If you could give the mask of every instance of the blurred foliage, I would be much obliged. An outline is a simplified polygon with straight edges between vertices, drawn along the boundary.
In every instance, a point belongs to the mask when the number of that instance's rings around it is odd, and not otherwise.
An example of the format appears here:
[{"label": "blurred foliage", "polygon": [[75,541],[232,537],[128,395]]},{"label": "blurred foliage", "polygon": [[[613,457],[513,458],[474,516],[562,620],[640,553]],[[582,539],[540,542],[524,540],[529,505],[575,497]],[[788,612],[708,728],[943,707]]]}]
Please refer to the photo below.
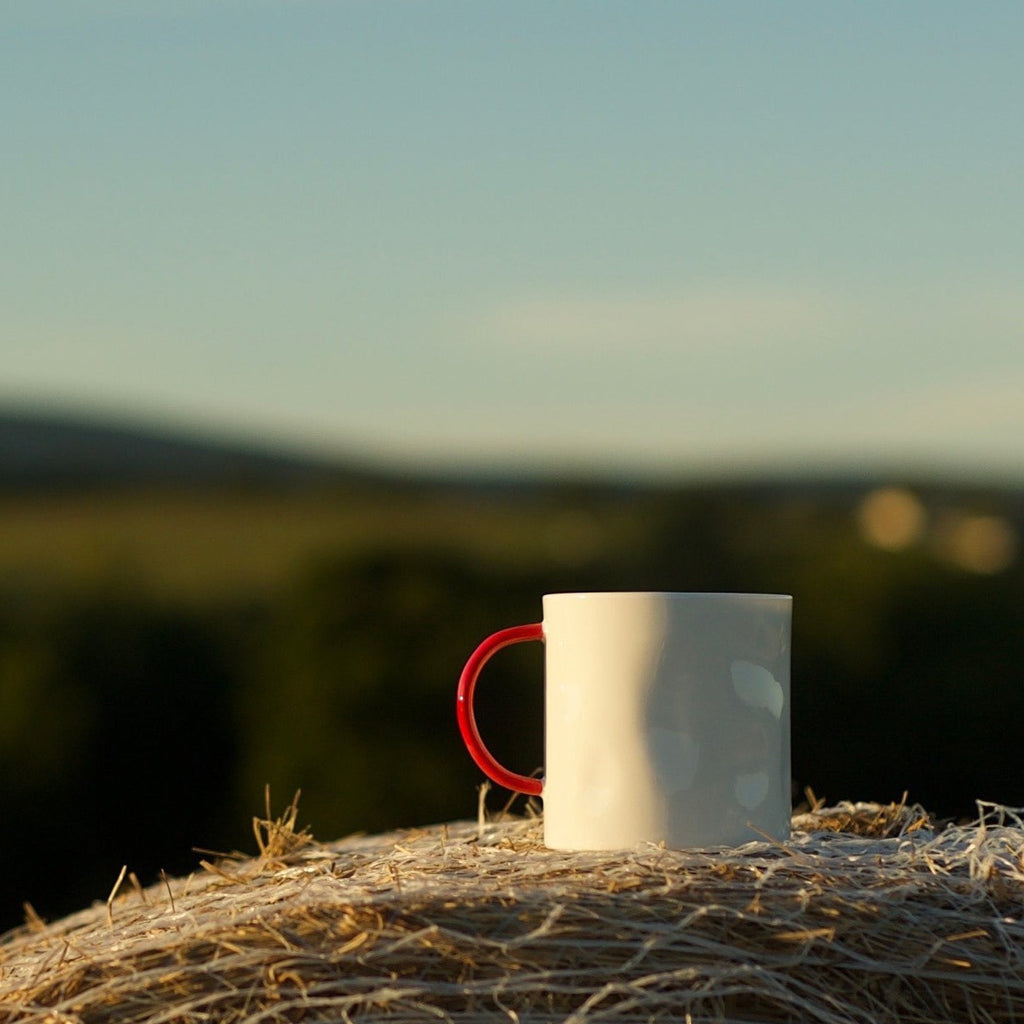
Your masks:
[{"label": "blurred foliage", "polygon": [[[20,922],[24,900],[49,917],[106,897],[123,864],[146,883],[196,867],[195,848],[252,848],[250,825],[268,783],[279,809],[301,788],[300,814],[320,839],[475,815],[480,775],[461,746],[454,720],[454,683],[473,646],[497,627],[539,619],[541,594],[561,590],[642,589],[780,592],[794,594],[793,759],[797,801],[805,785],[828,799],[897,800],[905,791],[940,815],[971,815],[977,798],[1024,805],[1014,723],[1024,718],[1024,575],[1019,557],[982,574],[956,565],[924,533],[894,551],[865,541],[856,516],[868,486],[795,486],[654,489],[572,486],[414,489],[348,498],[343,492],[161,494],[61,495],[49,505],[21,497],[0,510],[0,797],[9,824],[0,877],[0,927]],[[481,728],[497,757],[523,773],[542,766],[542,650],[531,644],[507,650],[489,665],[477,698]],[[920,499],[938,523],[944,510],[980,510],[1022,530],[1017,494],[921,490]]]}]

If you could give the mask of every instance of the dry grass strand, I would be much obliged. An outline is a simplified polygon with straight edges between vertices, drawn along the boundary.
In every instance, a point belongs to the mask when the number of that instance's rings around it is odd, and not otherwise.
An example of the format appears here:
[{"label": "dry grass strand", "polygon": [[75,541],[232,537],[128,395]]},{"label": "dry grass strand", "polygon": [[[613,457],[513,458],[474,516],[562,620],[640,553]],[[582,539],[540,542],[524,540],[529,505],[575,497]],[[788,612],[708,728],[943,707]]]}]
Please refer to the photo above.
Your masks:
[{"label": "dry grass strand", "polygon": [[148,891],[117,885],[108,902],[42,928],[36,920],[0,939],[0,1023],[189,1024],[216,1022],[471,1021],[576,1022],[657,1020],[823,1024],[977,1024],[1024,1020],[1024,832],[1020,811],[981,803],[976,823],[943,828],[905,800],[892,805],[811,803],[787,843],[754,842],[735,850],[672,851],[648,845],[626,853],[565,853],[544,849],[539,818],[462,822],[322,844],[296,825],[297,800],[278,819],[262,819],[257,828],[258,857],[220,860],[190,879],[164,879]]}]

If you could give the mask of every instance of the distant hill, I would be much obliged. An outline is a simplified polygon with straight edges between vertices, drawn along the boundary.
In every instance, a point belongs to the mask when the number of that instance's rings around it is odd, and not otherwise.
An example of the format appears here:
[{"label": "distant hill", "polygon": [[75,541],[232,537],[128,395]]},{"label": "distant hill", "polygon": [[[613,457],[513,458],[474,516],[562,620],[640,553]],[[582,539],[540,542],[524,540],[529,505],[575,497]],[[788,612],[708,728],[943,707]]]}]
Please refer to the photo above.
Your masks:
[{"label": "distant hill", "polygon": [[393,494],[398,491],[442,492],[459,495],[486,493],[499,502],[512,496],[556,492],[582,497],[692,493],[729,495],[744,501],[765,502],[803,500],[813,504],[853,507],[869,488],[893,483],[912,486],[924,497],[942,503],[989,497],[1019,520],[1024,520],[1024,488],[1020,484],[948,479],[939,473],[902,473],[864,467],[860,472],[808,470],[705,478],[697,476],[643,480],[567,470],[452,469],[374,466],[369,460],[333,458],[244,439],[230,440],[146,422],[0,406],[0,491],[80,490],[139,486],[288,488],[341,487]]},{"label": "distant hill", "polygon": [[9,489],[164,484],[193,486],[232,485],[288,486],[322,483],[371,483],[375,476],[329,460],[276,450],[253,443],[192,437],[167,429],[90,418],[0,409],[0,488]]},{"label": "distant hill", "polygon": [[749,497],[768,499],[777,494],[805,493],[817,500],[844,502],[863,490],[864,479],[807,477],[793,479],[771,475],[733,480],[657,481],[622,480],[589,472],[483,469],[391,468],[274,447],[254,440],[220,438],[147,422],[0,406],[0,491],[78,490],[144,486],[282,488],[320,486],[356,487],[391,492],[407,490],[469,494],[488,493],[500,500],[518,494],[569,490],[579,494],[652,493],[692,489],[728,491],[738,487]]}]

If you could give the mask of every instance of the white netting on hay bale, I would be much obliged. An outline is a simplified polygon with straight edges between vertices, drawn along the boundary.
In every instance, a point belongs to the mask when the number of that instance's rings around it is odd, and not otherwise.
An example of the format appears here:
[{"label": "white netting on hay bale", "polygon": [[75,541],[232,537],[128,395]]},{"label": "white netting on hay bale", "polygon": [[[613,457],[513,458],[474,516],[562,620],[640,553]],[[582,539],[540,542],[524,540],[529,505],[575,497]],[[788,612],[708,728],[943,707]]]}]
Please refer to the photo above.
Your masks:
[{"label": "white netting on hay bale", "polygon": [[790,843],[757,842],[729,851],[678,852],[648,846],[627,854],[551,852],[542,846],[538,819],[452,824],[322,844],[294,830],[294,815],[261,825],[261,856],[211,865],[192,877],[122,892],[114,900],[50,925],[29,924],[0,942],[0,1022],[141,1022],[161,1024],[207,1021],[595,1021],[856,1022],[998,1022],[1024,1020],[1024,829],[1016,811],[985,804],[975,824],[938,829],[918,807],[844,804],[795,817]]}]

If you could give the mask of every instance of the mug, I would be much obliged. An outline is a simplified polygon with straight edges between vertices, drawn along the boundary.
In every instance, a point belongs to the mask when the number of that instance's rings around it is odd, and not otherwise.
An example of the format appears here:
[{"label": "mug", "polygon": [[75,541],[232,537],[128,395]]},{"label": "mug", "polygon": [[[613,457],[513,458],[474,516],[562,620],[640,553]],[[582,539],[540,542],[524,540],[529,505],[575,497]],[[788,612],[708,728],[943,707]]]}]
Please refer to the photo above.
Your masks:
[{"label": "mug", "polygon": [[[503,787],[543,798],[544,845],[561,850],[623,850],[645,841],[680,848],[739,845],[757,839],[790,837],[790,658],[792,597],[784,595],[709,593],[602,592],[545,594],[542,622],[497,631],[480,644],[465,666],[458,685],[457,714],[461,735],[473,759],[486,775]],[[545,643],[545,772],[543,780],[518,774],[498,764],[482,740],[474,717],[473,698],[478,677],[487,660],[503,647],[528,640]]]}]

